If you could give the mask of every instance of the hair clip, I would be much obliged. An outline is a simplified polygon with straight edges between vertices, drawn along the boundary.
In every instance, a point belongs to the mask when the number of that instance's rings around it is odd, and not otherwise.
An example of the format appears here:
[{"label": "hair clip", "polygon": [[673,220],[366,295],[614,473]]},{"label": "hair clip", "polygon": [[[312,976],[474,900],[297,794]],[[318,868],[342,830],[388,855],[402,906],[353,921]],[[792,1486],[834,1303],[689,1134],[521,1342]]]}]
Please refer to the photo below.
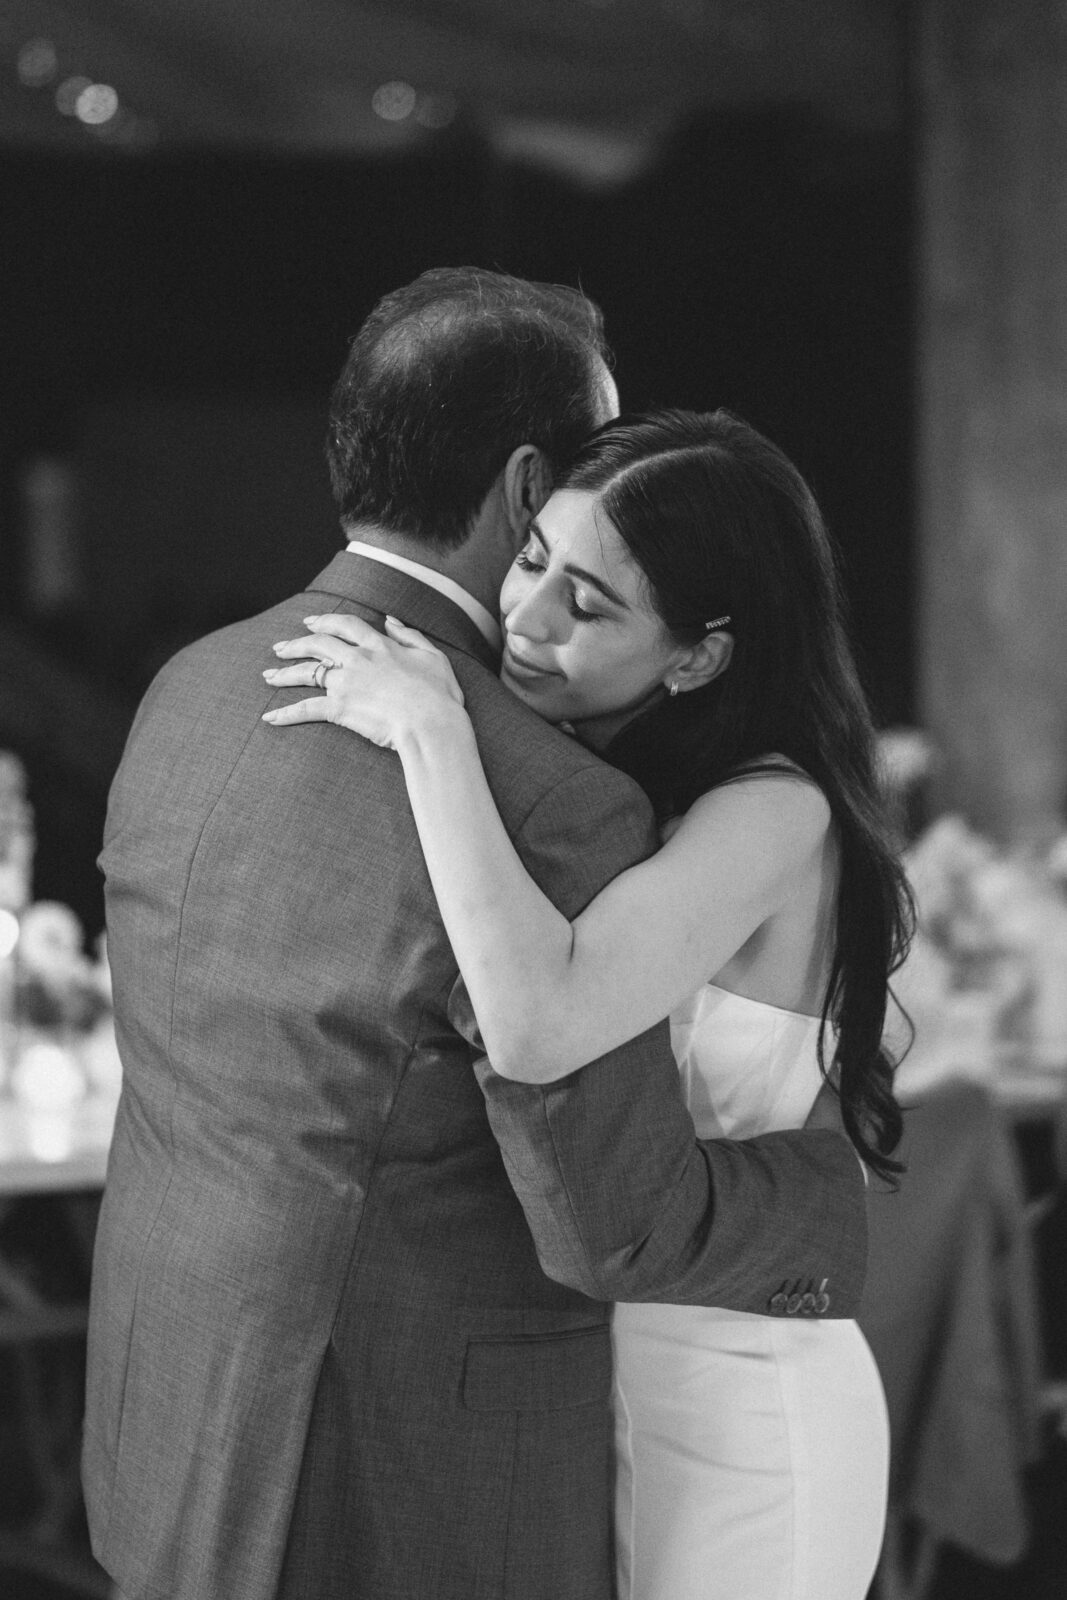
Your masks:
[{"label": "hair clip", "polygon": [[706,631],[711,631],[725,626],[729,624],[731,620],[731,614],[726,614],[705,623]]}]

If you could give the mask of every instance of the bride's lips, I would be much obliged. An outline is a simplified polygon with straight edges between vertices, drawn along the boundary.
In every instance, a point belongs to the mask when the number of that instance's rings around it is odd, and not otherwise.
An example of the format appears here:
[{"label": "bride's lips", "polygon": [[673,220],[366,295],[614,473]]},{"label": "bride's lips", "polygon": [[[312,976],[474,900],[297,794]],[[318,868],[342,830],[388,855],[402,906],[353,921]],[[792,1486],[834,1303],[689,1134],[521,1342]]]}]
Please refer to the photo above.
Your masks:
[{"label": "bride's lips", "polygon": [[561,673],[525,662],[514,655],[509,647],[505,647],[502,660],[503,669],[510,675],[522,681],[534,682],[563,677]]}]

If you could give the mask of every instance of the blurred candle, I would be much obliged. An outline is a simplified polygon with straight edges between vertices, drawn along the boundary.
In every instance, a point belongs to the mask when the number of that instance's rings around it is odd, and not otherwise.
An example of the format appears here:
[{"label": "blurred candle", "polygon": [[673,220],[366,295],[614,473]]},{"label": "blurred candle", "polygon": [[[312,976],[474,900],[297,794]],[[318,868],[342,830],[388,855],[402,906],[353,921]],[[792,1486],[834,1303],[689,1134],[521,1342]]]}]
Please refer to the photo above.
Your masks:
[{"label": "blurred candle", "polygon": [[14,952],[19,936],[19,922],[11,911],[0,907],[0,1091],[3,1088],[14,1060],[17,1037],[14,1012],[15,984]]},{"label": "blurred candle", "polygon": [[74,1131],[68,1116],[51,1111],[34,1111],[29,1117],[26,1132],[28,1144],[31,1152],[37,1160],[51,1164],[63,1162],[72,1154],[74,1142]]},{"label": "blurred candle", "polygon": [[32,1110],[56,1114],[69,1110],[84,1097],[86,1085],[84,1074],[70,1052],[60,1044],[42,1040],[28,1046],[21,1051],[11,1074],[12,1091],[19,1102]]}]

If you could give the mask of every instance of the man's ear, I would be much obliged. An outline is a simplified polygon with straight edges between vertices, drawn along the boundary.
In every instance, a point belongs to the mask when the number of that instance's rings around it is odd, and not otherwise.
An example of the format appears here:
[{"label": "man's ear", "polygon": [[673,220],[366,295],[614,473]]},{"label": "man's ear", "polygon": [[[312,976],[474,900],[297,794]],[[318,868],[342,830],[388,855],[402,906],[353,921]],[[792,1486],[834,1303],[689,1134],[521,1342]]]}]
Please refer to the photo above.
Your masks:
[{"label": "man's ear", "polygon": [[672,682],[677,684],[677,692],[686,692],[700,687],[717,677],[729,667],[734,645],[733,635],[718,629],[710,633],[684,653],[667,678],[668,688]]},{"label": "man's ear", "polygon": [[547,458],[538,446],[525,444],[512,451],[502,473],[502,492],[505,512],[518,544],[525,542],[529,521],[537,515],[551,491],[551,474]]}]

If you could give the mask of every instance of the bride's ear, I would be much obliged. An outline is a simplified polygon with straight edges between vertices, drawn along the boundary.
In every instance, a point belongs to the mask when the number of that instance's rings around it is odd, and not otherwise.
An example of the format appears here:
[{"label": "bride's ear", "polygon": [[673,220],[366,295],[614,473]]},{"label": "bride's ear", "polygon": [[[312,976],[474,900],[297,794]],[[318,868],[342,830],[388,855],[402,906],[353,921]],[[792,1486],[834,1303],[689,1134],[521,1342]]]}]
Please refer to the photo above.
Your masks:
[{"label": "bride's ear", "polygon": [[733,635],[723,631],[713,631],[686,651],[671,672],[666,682],[667,689],[674,693],[683,693],[700,687],[722,674],[729,667],[734,645]]},{"label": "bride's ear", "polygon": [[547,459],[539,447],[526,443],[514,450],[509,457],[502,475],[503,498],[506,515],[518,542],[525,542],[529,521],[537,515],[551,492],[551,473]]}]

